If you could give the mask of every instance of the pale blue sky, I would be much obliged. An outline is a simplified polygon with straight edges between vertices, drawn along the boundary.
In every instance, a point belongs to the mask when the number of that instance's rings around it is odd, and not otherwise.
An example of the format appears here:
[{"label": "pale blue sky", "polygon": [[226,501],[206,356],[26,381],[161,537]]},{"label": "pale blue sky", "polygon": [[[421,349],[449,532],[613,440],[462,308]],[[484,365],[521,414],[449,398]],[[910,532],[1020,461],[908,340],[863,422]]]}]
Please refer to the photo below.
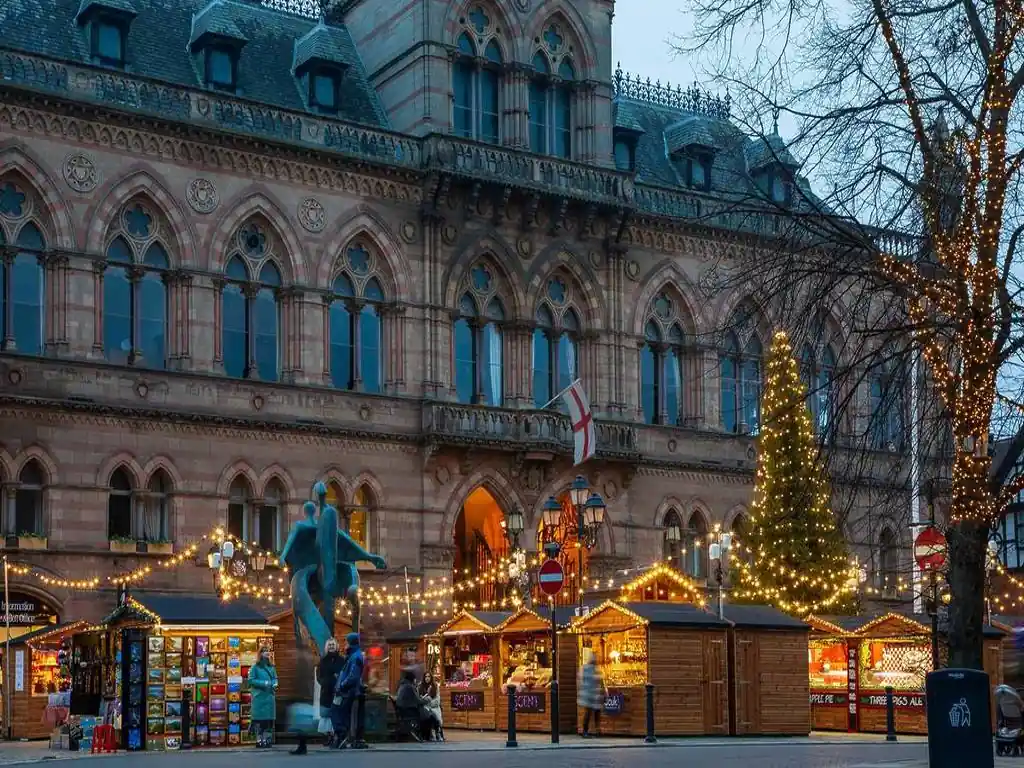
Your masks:
[{"label": "pale blue sky", "polygon": [[657,81],[688,87],[696,78],[703,88],[709,86],[704,82],[700,63],[683,56],[674,56],[669,40],[675,36],[685,36],[691,27],[689,15],[683,11],[685,4],[679,0],[620,0],[616,3],[612,32],[613,61],[621,64],[624,71]]}]

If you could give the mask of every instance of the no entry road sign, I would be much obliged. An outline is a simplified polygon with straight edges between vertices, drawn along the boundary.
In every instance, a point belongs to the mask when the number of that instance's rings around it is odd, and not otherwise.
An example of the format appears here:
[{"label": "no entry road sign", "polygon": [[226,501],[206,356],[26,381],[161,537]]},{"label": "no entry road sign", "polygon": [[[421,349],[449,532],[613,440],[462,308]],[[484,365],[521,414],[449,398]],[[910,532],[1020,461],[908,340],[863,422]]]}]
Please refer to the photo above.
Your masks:
[{"label": "no entry road sign", "polygon": [[548,559],[540,566],[538,579],[540,588],[543,593],[552,597],[558,594],[562,587],[564,582],[564,573],[561,564],[556,560]]}]

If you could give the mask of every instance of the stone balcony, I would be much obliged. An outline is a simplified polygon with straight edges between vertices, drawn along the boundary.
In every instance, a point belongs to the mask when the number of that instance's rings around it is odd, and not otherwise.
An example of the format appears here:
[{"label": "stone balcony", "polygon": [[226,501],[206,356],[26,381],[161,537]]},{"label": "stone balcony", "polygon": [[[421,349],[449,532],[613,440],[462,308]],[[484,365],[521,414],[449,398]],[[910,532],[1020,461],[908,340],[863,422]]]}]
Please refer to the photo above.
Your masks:
[{"label": "stone balcony", "polygon": [[[423,436],[429,443],[519,452],[538,452],[565,455],[571,455],[573,451],[573,433],[568,417],[555,411],[515,410],[473,405],[442,403],[425,403],[423,411]],[[633,424],[596,420],[597,453],[599,457],[623,460],[639,460],[637,430]]]}]

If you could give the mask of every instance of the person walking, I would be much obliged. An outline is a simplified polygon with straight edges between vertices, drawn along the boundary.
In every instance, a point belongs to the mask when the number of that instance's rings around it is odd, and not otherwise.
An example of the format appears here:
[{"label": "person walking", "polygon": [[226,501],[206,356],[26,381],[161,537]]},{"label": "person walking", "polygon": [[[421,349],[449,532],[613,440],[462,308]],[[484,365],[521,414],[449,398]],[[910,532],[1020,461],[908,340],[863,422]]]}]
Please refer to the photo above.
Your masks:
[{"label": "person walking", "polygon": [[359,633],[349,633],[346,638],[347,644],[346,662],[342,671],[339,675],[335,686],[333,704],[331,712],[335,736],[335,747],[339,749],[347,747],[354,734],[351,733],[353,708],[362,689],[362,681],[365,662],[360,645]]},{"label": "person walking", "polygon": [[584,709],[584,716],[582,730],[582,738],[590,738],[590,723],[593,716],[595,730],[600,731],[600,717],[606,694],[601,672],[596,662],[595,654],[591,648],[584,648],[583,663],[580,669],[578,685],[578,706]]},{"label": "person walking", "polygon": [[330,638],[325,645],[325,652],[317,668],[317,680],[319,687],[318,713],[320,718],[319,731],[326,734],[326,746],[329,748],[335,745],[336,736],[331,718],[331,712],[334,696],[334,692],[338,678],[345,668],[346,660],[339,652],[339,644],[334,638]]},{"label": "person walking", "polygon": [[276,693],[278,686],[278,678],[276,670],[272,663],[269,648],[263,647],[260,652],[257,664],[251,667],[248,676],[248,681],[252,696],[251,705],[251,718],[257,734],[257,747],[267,748],[272,747],[276,714]]}]

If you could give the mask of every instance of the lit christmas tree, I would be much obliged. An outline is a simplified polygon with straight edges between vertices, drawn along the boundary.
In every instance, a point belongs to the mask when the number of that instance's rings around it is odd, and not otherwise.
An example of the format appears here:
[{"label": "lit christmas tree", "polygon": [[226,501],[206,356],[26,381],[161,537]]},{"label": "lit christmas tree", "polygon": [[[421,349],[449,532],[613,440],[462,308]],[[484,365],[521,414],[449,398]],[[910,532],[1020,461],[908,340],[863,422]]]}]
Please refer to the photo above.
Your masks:
[{"label": "lit christmas tree", "polygon": [[734,550],[732,599],[737,602],[770,604],[800,618],[810,613],[844,613],[855,608],[856,602],[850,583],[851,567],[844,540],[831,509],[829,485],[818,459],[815,436],[806,402],[807,391],[800,377],[787,335],[777,331],[769,353],[763,395],[756,484],[749,528]]}]

